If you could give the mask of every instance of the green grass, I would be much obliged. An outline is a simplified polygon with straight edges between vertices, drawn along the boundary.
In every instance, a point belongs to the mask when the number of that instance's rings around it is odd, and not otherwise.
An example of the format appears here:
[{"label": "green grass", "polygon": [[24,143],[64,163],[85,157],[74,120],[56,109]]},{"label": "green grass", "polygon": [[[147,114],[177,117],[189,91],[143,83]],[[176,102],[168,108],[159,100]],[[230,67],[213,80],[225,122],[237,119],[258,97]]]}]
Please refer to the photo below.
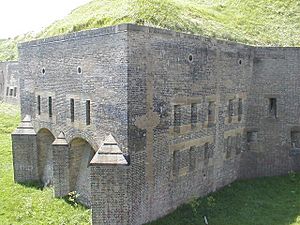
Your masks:
[{"label": "green grass", "polygon": [[124,23],[132,23],[168,29],[183,32],[202,35],[224,39],[255,45],[280,46],[300,46],[300,1],[296,0],[203,0],[94,0],[89,3],[77,8],[63,19],[56,21],[45,29],[35,36],[29,33],[12,39],[0,41],[0,61],[17,59],[17,54],[16,43],[38,38],[44,38],[87,29],[96,28]]},{"label": "green grass", "polygon": [[18,224],[22,225],[43,224],[58,224],[79,225],[90,224],[91,212],[80,205],[75,208],[62,199],[57,199],[53,197],[53,189],[49,188],[42,190],[35,185],[23,185],[14,183],[13,178],[12,156],[11,147],[11,139],[10,134],[17,126],[20,120],[18,108],[7,104],[0,104],[0,187],[0,225]]},{"label": "green grass", "polygon": [[[209,196],[204,198],[196,199],[187,204],[181,206],[172,213],[159,220],[148,225],[196,225],[203,224],[203,215],[207,216],[210,225],[300,225],[300,174],[292,173],[290,175],[281,177],[263,178],[253,180],[236,182]],[[11,145],[11,139],[10,134],[16,127],[20,120],[18,108],[7,104],[0,104],[0,211],[0,225],[16,224],[25,225],[54,224],[79,225],[90,224],[91,215],[91,211],[81,206],[74,207],[62,199],[57,199],[53,197],[53,188],[47,188],[42,190],[35,185],[23,185],[14,183],[13,176]]]},{"label": "green grass", "polygon": [[300,225],[300,174],[293,173],[288,176],[279,177],[263,178],[253,180],[236,182],[213,194],[208,197],[192,201],[191,203],[179,207],[176,211],[157,221],[148,225],[195,225],[204,224],[203,219],[203,215],[208,216],[209,224],[214,225]]}]

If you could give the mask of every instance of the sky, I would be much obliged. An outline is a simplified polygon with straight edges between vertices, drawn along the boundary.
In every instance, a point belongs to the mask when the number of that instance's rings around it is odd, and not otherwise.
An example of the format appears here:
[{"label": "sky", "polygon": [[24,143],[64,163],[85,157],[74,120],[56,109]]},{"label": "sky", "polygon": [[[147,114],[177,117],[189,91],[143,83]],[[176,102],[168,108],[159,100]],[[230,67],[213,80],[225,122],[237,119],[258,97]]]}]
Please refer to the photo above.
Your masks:
[{"label": "sky", "polygon": [[64,17],[68,14],[74,9],[81,5],[92,0],[0,0],[0,39],[12,37],[31,31],[37,32],[41,30],[49,25],[56,20],[60,19]]}]

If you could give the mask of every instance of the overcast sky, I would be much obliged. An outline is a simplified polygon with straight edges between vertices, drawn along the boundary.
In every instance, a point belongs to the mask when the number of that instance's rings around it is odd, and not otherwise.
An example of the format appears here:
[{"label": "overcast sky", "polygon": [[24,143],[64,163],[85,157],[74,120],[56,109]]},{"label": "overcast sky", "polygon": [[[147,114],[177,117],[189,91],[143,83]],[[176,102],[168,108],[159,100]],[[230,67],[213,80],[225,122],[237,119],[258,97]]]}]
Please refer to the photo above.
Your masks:
[{"label": "overcast sky", "polygon": [[0,38],[4,38],[13,37],[17,35],[25,33],[29,31],[40,31],[44,27],[49,25],[56,20],[62,18],[68,14],[73,9],[92,0],[0,0]]}]

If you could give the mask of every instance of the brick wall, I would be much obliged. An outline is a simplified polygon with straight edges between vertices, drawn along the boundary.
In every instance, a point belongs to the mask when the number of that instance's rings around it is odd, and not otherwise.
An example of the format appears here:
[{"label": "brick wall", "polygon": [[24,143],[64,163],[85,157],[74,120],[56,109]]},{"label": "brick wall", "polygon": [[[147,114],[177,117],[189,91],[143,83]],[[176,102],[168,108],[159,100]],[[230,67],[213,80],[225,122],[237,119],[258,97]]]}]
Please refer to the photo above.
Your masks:
[{"label": "brick wall", "polygon": [[[72,147],[68,150],[70,156],[69,167],[75,169],[69,171],[70,187],[75,186],[79,178],[82,191],[89,196],[88,178],[90,173],[91,191],[91,204],[93,209],[93,224],[104,224],[111,217],[111,224],[142,224],[164,215],[190,199],[208,194],[238,179],[285,174],[292,169],[298,170],[300,166],[298,160],[297,135],[300,130],[299,119],[299,73],[300,50],[296,48],[259,48],[218,40],[153,28],[126,24],[118,26],[81,32],[22,44],[19,48],[20,53],[21,97],[22,115],[28,114],[32,115],[35,132],[46,127],[56,138],[61,131],[65,134],[66,142],[71,143],[78,138],[88,144],[72,152]],[[111,133],[116,140],[122,152],[130,154],[130,165],[126,167],[96,165],[86,170],[81,169],[103,143],[105,137]],[[90,100],[90,125],[86,123],[88,113],[86,107],[86,100]],[[74,122],[71,114],[70,99],[74,99]],[[52,100],[52,117],[49,116],[49,96]],[[69,174],[65,168],[63,174]],[[107,196],[107,202],[103,196]]]}]

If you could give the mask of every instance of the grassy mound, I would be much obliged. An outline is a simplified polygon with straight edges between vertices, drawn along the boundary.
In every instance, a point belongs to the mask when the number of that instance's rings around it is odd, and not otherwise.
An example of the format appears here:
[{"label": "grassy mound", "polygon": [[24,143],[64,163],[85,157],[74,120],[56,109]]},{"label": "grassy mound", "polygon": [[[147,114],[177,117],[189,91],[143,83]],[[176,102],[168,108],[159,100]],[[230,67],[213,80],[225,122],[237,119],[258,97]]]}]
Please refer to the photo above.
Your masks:
[{"label": "grassy mound", "polygon": [[31,33],[7,40],[0,40],[0,61],[17,59],[16,43],[39,38],[43,38],[87,29],[96,28],[124,23],[132,23],[151,26],[224,39],[255,45],[278,46],[300,46],[300,1],[296,0],[257,0],[253,1],[241,0],[94,0],[89,3],[82,6],[74,10],[62,20],[58,20],[34,37]]}]

